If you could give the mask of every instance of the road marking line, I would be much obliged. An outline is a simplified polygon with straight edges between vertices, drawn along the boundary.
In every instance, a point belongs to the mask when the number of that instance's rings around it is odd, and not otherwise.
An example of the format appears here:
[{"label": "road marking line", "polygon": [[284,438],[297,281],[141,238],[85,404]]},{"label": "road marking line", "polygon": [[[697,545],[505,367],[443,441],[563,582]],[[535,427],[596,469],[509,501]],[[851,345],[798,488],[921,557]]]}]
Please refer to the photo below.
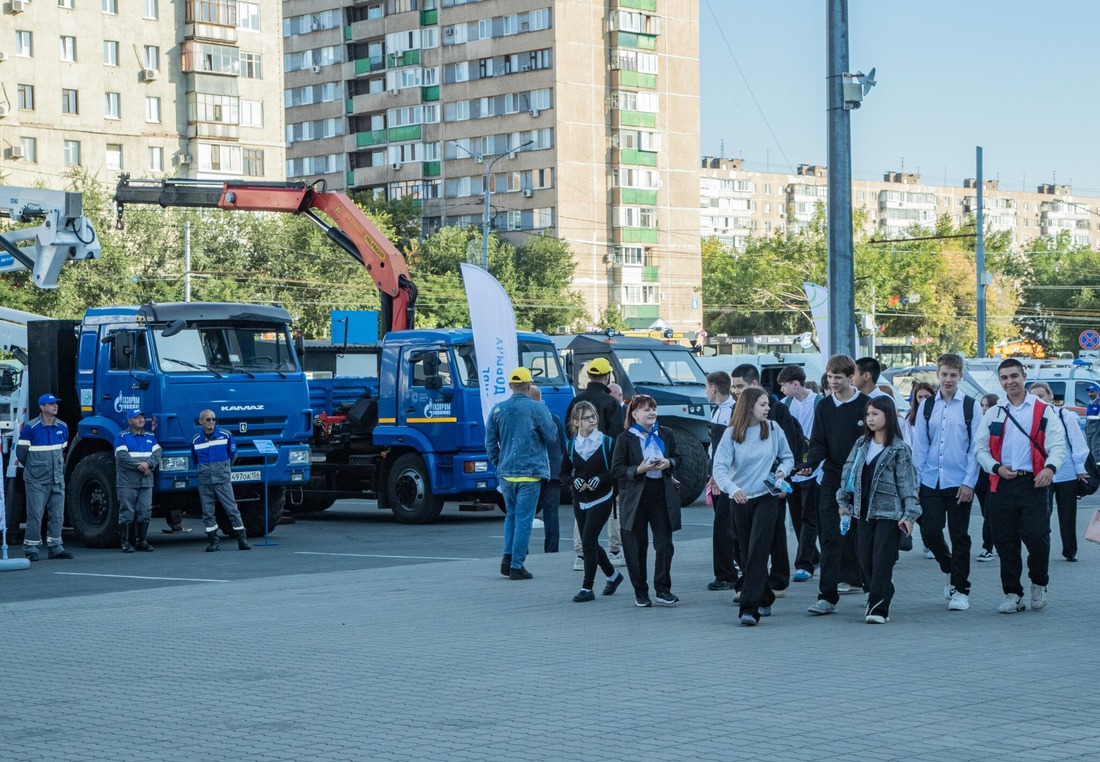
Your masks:
[{"label": "road marking line", "polygon": [[162,581],[175,581],[198,582],[221,583],[229,582],[231,580],[194,578],[179,578],[131,575],[102,574],[92,573],[66,572],[55,572],[55,574],[69,576],[83,576],[113,578],[136,579]]},{"label": "road marking line", "polygon": [[462,561],[483,560],[478,558],[462,557],[436,557],[393,555],[368,554],[318,552],[296,551],[295,554],[302,555],[336,556],[351,557],[380,558],[422,560],[447,560]]}]

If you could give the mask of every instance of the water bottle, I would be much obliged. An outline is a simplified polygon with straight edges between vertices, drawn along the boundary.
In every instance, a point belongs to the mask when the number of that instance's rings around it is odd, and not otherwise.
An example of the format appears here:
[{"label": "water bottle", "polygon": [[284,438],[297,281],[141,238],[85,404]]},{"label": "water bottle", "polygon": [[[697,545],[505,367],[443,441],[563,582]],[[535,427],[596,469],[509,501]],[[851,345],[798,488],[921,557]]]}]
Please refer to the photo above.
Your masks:
[{"label": "water bottle", "polygon": [[786,494],[793,494],[793,488],[787,480],[783,479],[776,479],[775,484],[776,488]]},{"label": "water bottle", "polygon": [[842,536],[847,534],[850,528],[851,524],[851,514],[845,514],[840,517],[840,533]]}]

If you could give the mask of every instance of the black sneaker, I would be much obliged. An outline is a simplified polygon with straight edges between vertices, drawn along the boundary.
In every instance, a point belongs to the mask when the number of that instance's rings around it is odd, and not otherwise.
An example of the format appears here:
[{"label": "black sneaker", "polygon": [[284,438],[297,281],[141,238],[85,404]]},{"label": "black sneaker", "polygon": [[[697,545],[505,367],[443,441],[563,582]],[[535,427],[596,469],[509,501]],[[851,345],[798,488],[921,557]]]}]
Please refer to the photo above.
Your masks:
[{"label": "black sneaker", "polygon": [[517,569],[515,568],[510,569],[509,580],[525,580],[532,579],[533,575],[524,568],[521,567]]},{"label": "black sneaker", "polygon": [[711,591],[718,591],[731,589],[734,583],[727,581],[717,579],[707,585],[707,589]]},{"label": "black sneaker", "polygon": [[503,554],[500,569],[501,574],[504,576],[510,576],[510,572],[511,558],[512,558],[511,554]]},{"label": "black sneaker", "polygon": [[655,596],[657,602],[664,605],[672,605],[678,602],[680,599],[669,591],[658,591]]},{"label": "black sneaker", "polygon": [[33,551],[25,551],[25,557],[31,562],[36,562],[39,560],[39,556],[37,552]]},{"label": "black sneaker", "polygon": [[579,603],[593,601],[595,600],[595,595],[593,591],[589,590],[582,590],[573,597],[573,601]]},{"label": "black sneaker", "polygon": [[73,559],[74,557],[72,553],[68,551],[64,550],[57,552],[50,550],[48,554],[48,559],[60,559],[64,560],[69,559]]},{"label": "black sneaker", "polygon": [[635,603],[637,607],[652,607],[652,602],[648,596],[643,597],[636,597]]},{"label": "black sneaker", "polygon": [[609,579],[602,592],[602,595],[606,596],[613,595],[626,578],[623,574],[619,573],[617,577],[613,579]]}]

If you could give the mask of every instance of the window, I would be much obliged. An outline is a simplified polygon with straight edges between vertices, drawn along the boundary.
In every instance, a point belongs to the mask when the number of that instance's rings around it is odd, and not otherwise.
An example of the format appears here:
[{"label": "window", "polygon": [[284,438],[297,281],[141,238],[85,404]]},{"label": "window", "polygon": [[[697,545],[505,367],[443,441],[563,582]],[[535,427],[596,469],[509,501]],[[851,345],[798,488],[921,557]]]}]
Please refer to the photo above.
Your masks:
[{"label": "window", "polygon": [[264,173],[264,153],[262,149],[251,149],[245,148],[243,151],[243,175],[251,177],[261,177]]},{"label": "window", "polygon": [[148,19],[158,19],[158,0],[143,0],[143,18]]},{"label": "window", "polygon": [[143,57],[145,69],[159,70],[159,56],[160,58],[159,46],[154,46],[148,45],[144,47],[144,53]]},{"label": "window", "polygon": [[74,0],[58,0],[58,7],[68,9],[74,9]]},{"label": "window", "polygon": [[242,100],[240,103],[240,122],[241,126],[262,128],[264,123],[263,114],[263,101],[258,101]]},{"label": "window", "polygon": [[23,151],[23,161],[30,163],[37,163],[37,139],[32,137],[20,137],[19,143]]},{"label": "window", "polygon": [[67,62],[76,62],[76,38],[71,36],[60,36],[60,60]]},{"label": "window", "polygon": [[74,140],[65,140],[63,144],[63,149],[64,163],[69,166],[77,166],[81,164],[81,142]]},{"label": "window", "polygon": [[120,94],[116,92],[105,92],[104,109],[105,118],[112,119],[120,119]]},{"label": "window", "polygon": [[148,169],[153,172],[164,172],[164,149],[161,147],[148,147]]},{"label": "window", "polygon": [[112,144],[108,143],[106,146],[106,158],[105,165],[107,169],[119,170],[123,168],[123,148],[121,144]]},{"label": "window", "polygon": [[112,14],[118,14],[118,0],[101,0],[101,5],[103,13]]},{"label": "window", "polygon": [[189,0],[186,6],[186,20],[188,24],[194,22],[216,24],[226,26],[237,26],[237,0]]},{"label": "window", "polygon": [[146,122],[161,123],[161,98],[148,95],[145,100]]},{"label": "window", "polygon": [[119,66],[119,41],[104,40],[103,45],[103,64],[109,66]]},{"label": "window", "polygon": [[33,57],[33,33],[30,31],[22,31],[16,30],[16,44],[15,55],[21,57]]},{"label": "window", "polygon": [[238,28],[253,31],[260,31],[259,4],[251,2],[238,2]]},{"label": "window", "polygon": [[62,114],[78,114],[78,94],[76,89],[63,89],[61,94],[62,100]]},{"label": "window", "polygon": [[21,110],[34,110],[35,106],[34,91],[34,86],[27,84],[17,84],[17,108]]},{"label": "window", "polygon": [[262,68],[261,55],[258,53],[250,53],[240,52],[240,74],[242,78],[251,79],[262,79]]}]

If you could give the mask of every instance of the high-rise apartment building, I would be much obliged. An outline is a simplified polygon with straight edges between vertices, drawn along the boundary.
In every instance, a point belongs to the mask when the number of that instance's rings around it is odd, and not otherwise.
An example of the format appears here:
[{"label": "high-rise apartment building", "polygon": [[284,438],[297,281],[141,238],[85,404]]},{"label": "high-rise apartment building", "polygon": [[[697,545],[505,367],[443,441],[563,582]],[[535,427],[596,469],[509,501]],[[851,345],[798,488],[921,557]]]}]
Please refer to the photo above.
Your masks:
[{"label": "high-rise apartment building", "polygon": [[0,175],[6,184],[61,187],[67,170],[83,166],[104,182],[112,182],[121,171],[140,177],[163,176],[281,180],[286,166],[283,133],[281,8],[278,2],[236,0],[5,0],[0,6]]},{"label": "high-rise apartment building", "polygon": [[551,235],[569,242],[577,264],[574,283],[595,319],[610,305],[619,308],[630,325],[643,328],[661,320],[678,329],[697,330],[701,322],[698,184],[699,126],[698,3],[693,0],[344,0],[284,0],[288,177],[326,180],[331,187],[374,192],[389,199],[412,198],[420,205],[425,232],[456,224],[482,225],[487,195],[492,230],[519,244],[532,235]]}]

